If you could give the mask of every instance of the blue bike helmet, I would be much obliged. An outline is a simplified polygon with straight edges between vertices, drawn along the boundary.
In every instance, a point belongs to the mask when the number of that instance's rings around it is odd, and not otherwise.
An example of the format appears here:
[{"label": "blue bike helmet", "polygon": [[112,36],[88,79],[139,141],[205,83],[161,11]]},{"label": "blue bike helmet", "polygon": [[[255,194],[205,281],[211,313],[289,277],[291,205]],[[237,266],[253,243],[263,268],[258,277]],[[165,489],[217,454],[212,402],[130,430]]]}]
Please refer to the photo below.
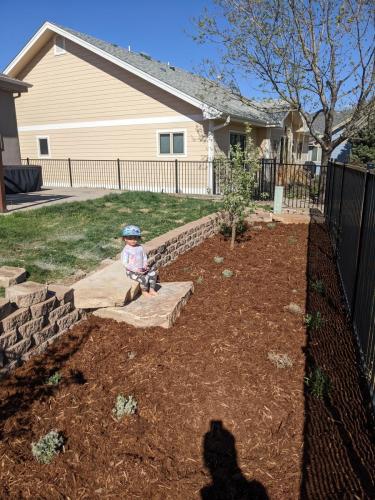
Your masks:
[{"label": "blue bike helmet", "polygon": [[127,236],[131,236],[140,237],[141,235],[141,231],[139,227],[134,225],[129,225],[125,227],[124,227],[122,231],[122,236],[126,237]]}]

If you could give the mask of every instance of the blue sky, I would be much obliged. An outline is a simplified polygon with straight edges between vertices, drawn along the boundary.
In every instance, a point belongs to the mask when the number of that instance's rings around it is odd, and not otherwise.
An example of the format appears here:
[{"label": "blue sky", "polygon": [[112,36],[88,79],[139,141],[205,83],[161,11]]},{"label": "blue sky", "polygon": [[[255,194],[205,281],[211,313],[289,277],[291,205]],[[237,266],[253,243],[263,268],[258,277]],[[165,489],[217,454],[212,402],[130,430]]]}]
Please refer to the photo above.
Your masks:
[{"label": "blue sky", "polygon": [[[205,6],[213,6],[210,0],[136,0],[66,0],[62,1],[50,0],[20,0],[16,3],[12,0],[1,0],[2,29],[0,31],[0,69],[4,69],[46,20],[63,25],[125,47],[131,45],[132,50],[145,52],[158,59],[195,72],[202,71],[202,61],[208,58],[215,59],[217,48],[197,45],[191,37],[193,30],[192,18],[199,16]],[[239,80],[243,92],[250,97],[257,95],[255,90],[250,88],[247,82]]]}]

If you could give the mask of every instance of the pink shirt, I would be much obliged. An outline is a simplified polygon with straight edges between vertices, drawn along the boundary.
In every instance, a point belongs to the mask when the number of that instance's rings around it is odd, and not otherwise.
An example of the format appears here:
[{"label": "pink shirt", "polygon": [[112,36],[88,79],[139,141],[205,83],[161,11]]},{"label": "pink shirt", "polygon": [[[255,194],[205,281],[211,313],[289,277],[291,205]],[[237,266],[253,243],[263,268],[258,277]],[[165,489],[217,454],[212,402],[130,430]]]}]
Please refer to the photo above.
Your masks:
[{"label": "pink shirt", "polygon": [[125,245],[125,246],[121,254],[121,260],[126,269],[137,272],[142,272],[147,266],[147,257],[141,244],[133,247],[129,245]]}]

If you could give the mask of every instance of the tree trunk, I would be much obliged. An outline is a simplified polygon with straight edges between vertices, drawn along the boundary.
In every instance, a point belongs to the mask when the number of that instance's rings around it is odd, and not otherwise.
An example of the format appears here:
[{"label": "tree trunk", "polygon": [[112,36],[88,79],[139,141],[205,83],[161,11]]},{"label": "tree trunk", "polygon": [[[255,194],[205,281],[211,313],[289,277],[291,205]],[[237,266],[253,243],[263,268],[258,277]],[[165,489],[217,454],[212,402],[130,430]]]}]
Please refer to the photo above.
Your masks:
[{"label": "tree trunk", "polygon": [[331,156],[332,151],[328,150],[326,150],[322,148],[321,164],[322,166],[326,166],[327,165],[329,160]]},{"label": "tree trunk", "polygon": [[233,218],[232,223],[232,229],[231,240],[230,249],[233,250],[235,245],[236,229],[237,223],[237,219],[235,218]]}]

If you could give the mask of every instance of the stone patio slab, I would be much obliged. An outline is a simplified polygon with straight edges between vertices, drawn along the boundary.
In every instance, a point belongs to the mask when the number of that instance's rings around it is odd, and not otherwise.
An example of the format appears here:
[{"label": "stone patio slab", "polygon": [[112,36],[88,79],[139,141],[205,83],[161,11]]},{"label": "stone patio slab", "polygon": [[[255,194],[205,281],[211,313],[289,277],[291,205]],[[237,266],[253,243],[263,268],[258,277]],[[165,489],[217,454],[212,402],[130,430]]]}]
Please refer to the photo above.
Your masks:
[{"label": "stone patio slab", "polygon": [[118,322],[124,322],[137,327],[152,327],[159,326],[165,328],[171,327],[179,316],[182,309],[190,297],[193,291],[193,282],[171,282],[169,283],[161,283],[158,291],[158,295],[154,297],[147,297],[141,296],[123,307],[106,308],[97,310],[93,314],[99,317],[112,319]]},{"label": "stone patio slab", "polygon": [[74,292],[74,304],[76,308],[83,309],[93,309],[122,306],[134,298],[139,292],[139,284],[131,279],[127,278],[121,261],[117,261],[99,270],[77,282],[72,285]]}]

